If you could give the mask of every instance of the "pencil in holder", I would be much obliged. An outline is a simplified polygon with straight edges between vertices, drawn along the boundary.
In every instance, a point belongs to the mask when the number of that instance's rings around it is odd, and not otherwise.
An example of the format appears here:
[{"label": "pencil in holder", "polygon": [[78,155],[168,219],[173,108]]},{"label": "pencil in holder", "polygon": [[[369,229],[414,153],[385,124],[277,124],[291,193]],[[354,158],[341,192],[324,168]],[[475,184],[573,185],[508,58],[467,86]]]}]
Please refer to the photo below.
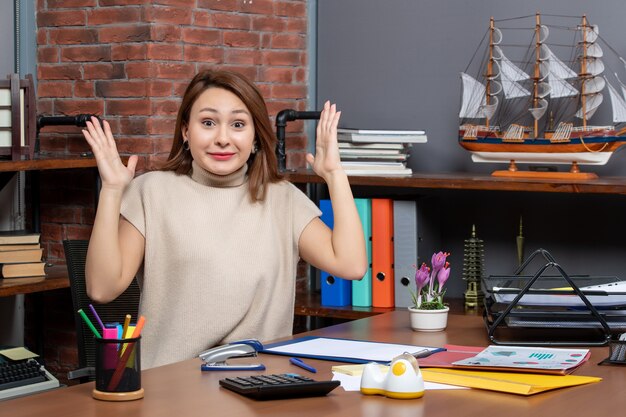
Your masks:
[{"label": "pencil in holder", "polygon": [[609,356],[605,359],[598,364],[600,365],[626,365],[626,339],[622,340],[616,338],[609,340]]},{"label": "pencil in holder", "polygon": [[93,397],[100,400],[113,401],[125,401],[143,398],[145,392],[141,386],[140,341],[141,337],[123,339],[108,339],[96,338],[96,360],[95,364],[96,372],[95,388],[92,393]]}]

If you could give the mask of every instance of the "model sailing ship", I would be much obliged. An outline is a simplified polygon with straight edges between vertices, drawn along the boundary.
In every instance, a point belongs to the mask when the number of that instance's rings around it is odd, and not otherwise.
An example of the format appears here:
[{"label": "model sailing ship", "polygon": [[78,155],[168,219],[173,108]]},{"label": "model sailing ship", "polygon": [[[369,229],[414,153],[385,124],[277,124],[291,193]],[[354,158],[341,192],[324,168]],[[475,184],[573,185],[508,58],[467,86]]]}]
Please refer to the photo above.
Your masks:
[{"label": "model sailing ship", "polygon": [[[514,162],[537,163],[559,163],[572,164],[572,172],[578,172],[578,164],[604,165],[614,151],[626,143],[626,88],[617,74],[609,81],[603,60],[603,46],[611,52],[615,52],[599,35],[598,26],[589,24],[585,15],[572,24],[548,25],[537,15],[497,21],[492,18],[483,42],[488,39],[484,62],[478,64],[480,75],[474,77],[465,72],[461,73],[463,88],[460,116],[459,143],[471,152],[474,162],[511,162],[510,171],[516,171]],[[535,24],[526,29],[532,31],[530,44],[525,46],[519,60],[508,58],[504,49],[520,50],[522,45],[506,44],[505,39],[506,32],[522,30],[516,20],[527,20],[534,17]],[[614,125],[592,125],[591,120],[604,98],[602,92],[607,90],[611,101]],[[569,37],[571,44],[565,45],[558,40],[550,42],[552,32],[566,31],[575,34]],[[622,73],[626,72],[626,61],[615,54]],[[566,46],[570,54],[561,53]],[[560,59],[554,51],[559,51]],[[621,79],[626,81],[626,74]]]}]

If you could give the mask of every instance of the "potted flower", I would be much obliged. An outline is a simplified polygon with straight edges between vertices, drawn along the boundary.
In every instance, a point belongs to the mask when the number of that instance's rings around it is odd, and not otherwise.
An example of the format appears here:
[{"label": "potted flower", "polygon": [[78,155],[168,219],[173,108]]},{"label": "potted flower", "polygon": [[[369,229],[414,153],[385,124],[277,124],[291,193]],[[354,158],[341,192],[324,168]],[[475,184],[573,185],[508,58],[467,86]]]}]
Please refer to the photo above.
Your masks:
[{"label": "potted flower", "polygon": [[414,330],[425,331],[442,331],[447,325],[447,319],[449,308],[443,301],[445,291],[444,286],[450,275],[450,264],[446,261],[450,253],[440,252],[434,253],[431,259],[431,267],[428,267],[424,262],[418,269],[415,265],[416,271],[415,277],[416,287],[416,291],[410,290],[413,301],[413,306],[409,308],[411,320],[411,326]]}]

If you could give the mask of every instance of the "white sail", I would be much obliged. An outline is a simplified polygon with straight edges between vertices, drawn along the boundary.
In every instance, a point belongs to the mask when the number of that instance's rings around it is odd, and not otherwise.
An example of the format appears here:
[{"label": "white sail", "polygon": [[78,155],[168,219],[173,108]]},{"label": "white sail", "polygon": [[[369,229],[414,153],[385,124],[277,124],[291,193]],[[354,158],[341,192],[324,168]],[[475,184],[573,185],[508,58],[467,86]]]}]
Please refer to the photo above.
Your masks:
[{"label": "white sail", "polygon": [[557,77],[561,79],[565,79],[574,78],[578,76],[578,74],[570,68],[557,57],[546,45],[542,45],[541,48],[542,59],[547,62],[549,74]]},{"label": "white sail", "polygon": [[550,86],[550,94],[551,98],[569,97],[578,95],[579,91],[565,80],[553,75],[549,75],[548,81]]},{"label": "white sail", "polygon": [[615,76],[617,80],[620,85],[622,93],[622,96],[625,100],[626,98],[626,85],[623,83],[622,83],[617,74],[618,73],[614,73]]},{"label": "white sail", "polygon": [[[569,83],[567,79],[576,77],[579,75],[571,69],[564,63],[545,45],[541,45],[540,72],[542,76],[541,81],[546,81],[549,86],[549,93],[552,98],[571,97],[579,94],[578,90]],[[540,98],[546,95],[541,93],[539,95]],[[542,91],[546,91],[544,88]]]},{"label": "white sail", "polygon": [[529,111],[532,115],[535,120],[539,120],[544,115],[546,111],[548,106],[548,102],[544,99],[540,99],[538,102],[538,106],[535,108],[530,108]]},{"label": "white sail", "polygon": [[482,110],[486,103],[486,90],[484,85],[466,73],[461,73],[463,85],[462,104],[459,116],[461,118],[484,118],[485,116]]},{"label": "white sail", "polygon": [[593,43],[597,40],[599,33],[599,29],[597,25],[591,25],[584,28],[584,33],[583,33],[585,41],[588,43]]},{"label": "white sail", "polygon": [[590,44],[588,45],[587,46],[587,56],[595,58],[599,58],[603,57],[603,51],[601,47],[597,44]]},{"label": "white sail", "polygon": [[586,70],[586,72],[591,75],[596,76],[604,72],[605,67],[602,61],[602,60],[595,58],[589,58],[585,60]]},{"label": "white sail", "polygon": [[506,76],[509,80],[514,81],[521,81],[526,80],[531,77],[523,71],[510,61],[502,52],[501,48],[496,46],[494,49],[494,56],[499,62],[499,66],[502,74]]},{"label": "white sail", "polygon": [[496,111],[499,103],[499,101],[497,97],[492,97],[490,104],[485,104],[481,106],[481,111],[484,116],[483,117],[490,119],[492,118]]},{"label": "white sail", "polygon": [[[585,113],[584,117],[586,120],[592,117],[595,112],[603,101],[603,96],[600,92],[596,94],[590,95],[586,97]],[[582,108],[577,111],[576,117],[583,119],[583,113]]]},{"label": "white sail", "polygon": [[531,77],[514,64],[504,55],[499,47],[494,47],[494,56],[499,72],[500,80],[505,98],[509,99],[521,97],[527,97],[531,95],[531,92],[517,82],[527,80]]},{"label": "white sail", "polygon": [[[621,123],[626,122],[626,102],[616,89],[607,81],[608,88],[610,95],[612,105],[613,115],[613,123]],[[623,85],[621,89],[624,89]]]},{"label": "white sail", "polygon": [[549,83],[543,82],[539,82],[538,87],[538,92],[537,96],[540,98],[544,98],[545,97],[551,93],[551,87]]},{"label": "white sail", "polygon": [[584,88],[585,94],[594,94],[598,93],[604,89],[606,82],[603,77],[594,77],[584,81]]}]

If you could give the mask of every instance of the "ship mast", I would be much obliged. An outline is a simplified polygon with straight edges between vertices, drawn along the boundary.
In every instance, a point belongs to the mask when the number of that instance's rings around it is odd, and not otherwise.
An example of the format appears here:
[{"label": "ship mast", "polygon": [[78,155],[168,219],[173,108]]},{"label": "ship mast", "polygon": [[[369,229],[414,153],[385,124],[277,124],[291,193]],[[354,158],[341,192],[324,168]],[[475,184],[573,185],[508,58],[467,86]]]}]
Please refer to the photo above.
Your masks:
[{"label": "ship mast", "polygon": [[[534,68],[533,81],[533,107],[536,108],[538,104],[540,72],[540,54],[541,46],[540,31],[541,27],[540,20],[540,16],[538,12],[536,14],[536,25],[535,29],[536,49],[535,47],[536,55],[536,59]],[[534,117],[534,138],[537,138],[539,136],[538,127],[538,119]]]},{"label": "ship mast", "polygon": [[[490,19],[489,42],[489,59],[487,65],[486,84],[486,88],[485,92],[486,96],[486,105],[489,106],[490,102],[490,95],[491,79],[493,75],[493,59],[494,37],[495,25],[493,15]],[[485,120],[485,125],[488,130],[490,122],[488,115]]]},{"label": "ship mast", "polygon": [[582,80],[581,85],[581,105],[583,125],[583,129],[587,130],[586,129],[587,125],[586,112],[586,105],[585,82],[587,79],[587,70],[586,66],[587,50],[587,24],[586,15],[583,15],[582,20],[582,37],[583,53],[581,61],[580,73],[579,76]]}]

